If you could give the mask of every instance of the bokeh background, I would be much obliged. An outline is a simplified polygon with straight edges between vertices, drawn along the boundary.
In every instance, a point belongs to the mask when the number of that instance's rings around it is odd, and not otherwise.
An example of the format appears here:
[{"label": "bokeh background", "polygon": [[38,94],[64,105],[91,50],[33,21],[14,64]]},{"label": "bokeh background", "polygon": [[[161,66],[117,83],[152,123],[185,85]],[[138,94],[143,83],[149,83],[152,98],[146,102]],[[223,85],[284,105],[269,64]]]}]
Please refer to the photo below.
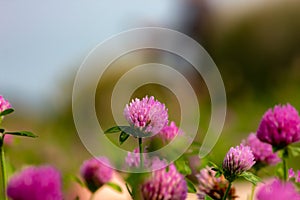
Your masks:
[{"label": "bokeh background", "polygon": [[[122,31],[132,28],[148,26],[156,26],[174,29],[184,33],[198,41],[208,52],[217,65],[224,80],[228,103],[227,117],[223,132],[210,156],[216,163],[220,162],[230,146],[235,146],[251,132],[256,132],[261,117],[266,110],[276,104],[284,104],[289,102],[300,111],[300,3],[296,1],[252,1],[184,0],[172,0],[144,2],[136,0],[130,1],[46,1],[42,2],[34,0],[22,1],[9,1],[1,0],[0,8],[0,93],[13,104],[16,112],[5,119],[3,126],[10,130],[29,130],[37,134],[40,138],[15,138],[12,144],[5,147],[12,169],[19,169],[25,165],[52,163],[65,175],[78,174],[80,163],[91,156],[82,144],[78,136],[73,122],[71,104],[73,81],[81,63],[90,50],[103,40]],[[162,54],[172,60],[172,56],[160,51],[148,51],[134,53],[116,61],[99,84],[96,98],[98,115],[100,123],[107,128],[113,125],[113,119],[109,110],[110,96],[113,85],[126,69],[148,61],[161,61]],[[197,93],[201,109],[201,118],[197,141],[201,143],[210,117],[210,102],[206,87],[200,76],[193,73],[185,73]],[[171,119],[177,121],[179,109],[176,97],[165,88],[155,85],[146,85],[134,93],[132,97],[141,97],[147,94],[155,95],[169,107]],[[296,168],[299,161],[293,159],[288,162]],[[65,191],[69,188],[68,181],[65,181]],[[183,61],[178,68],[187,66]],[[111,136],[112,141],[118,139]],[[103,116],[108,116],[102,122]]]}]

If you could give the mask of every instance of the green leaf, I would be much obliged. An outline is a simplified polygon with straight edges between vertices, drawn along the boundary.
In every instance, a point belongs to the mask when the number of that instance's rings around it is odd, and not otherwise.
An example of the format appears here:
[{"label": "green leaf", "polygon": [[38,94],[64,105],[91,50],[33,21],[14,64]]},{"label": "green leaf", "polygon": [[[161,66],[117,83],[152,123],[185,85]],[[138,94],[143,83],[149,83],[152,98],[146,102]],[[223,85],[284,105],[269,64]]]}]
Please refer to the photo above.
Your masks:
[{"label": "green leaf", "polygon": [[117,184],[112,182],[109,182],[105,184],[110,187],[116,191],[122,193],[122,188]]},{"label": "green leaf", "polygon": [[7,109],[1,112],[0,115],[0,116],[4,116],[9,114],[15,111],[13,110],[15,109],[10,108],[8,109]]},{"label": "green leaf", "polygon": [[259,177],[254,175],[253,173],[249,172],[244,172],[239,176],[244,178],[245,178],[245,179],[255,185],[258,185],[256,184],[262,181]]},{"label": "green leaf", "polygon": [[179,173],[183,174],[184,175],[188,175],[192,173],[192,171],[189,166],[186,162],[186,161],[182,159],[178,159],[180,160],[175,161],[175,165]]},{"label": "green leaf", "polygon": [[187,185],[189,194],[190,193],[196,193],[197,191],[192,181],[187,178],[185,178]]},{"label": "green leaf", "polygon": [[119,137],[119,142],[121,146],[126,140],[127,140],[130,135],[122,131]]},{"label": "green leaf", "polygon": [[74,181],[80,185],[80,186],[85,187],[86,187],[86,186],[82,180],[78,177],[73,175],[70,175],[69,178],[73,181]]},{"label": "green leaf", "polygon": [[213,167],[211,169],[214,171],[216,171],[215,177],[217,178],[221,176],[223,173],[223,169],[214,163],[213,162],[209,162],[209,164]]},{"label": "green leaf", "polygon": [[293,157],[298,157],[300,154],[300,147],[293,146],[289,146],[288,148],[289,154],[290,155]]},{"label": "green leaf", "polygon": [[0,128],[0,133],[4,133],[5,131],[5,129]]},{"label": "green leaf", "polygon": [[207,195],[205,195],[205,199],[203,200],[214,200],[214,199]]},{"label": "green leaf", "polygon": [[113,127],[112,127],[108,129],[104,132],[105,134],[116,133],[122,131],[120,127],[119,126],[115,126]]},{"label": "green leaf", "polygon": [[39,136],[37,136],[31,132],[27,131],[19,131],[15,132],[7,132],[3,133],[6,134],[18,136],[22,136],[36,138],[37,137]]}]

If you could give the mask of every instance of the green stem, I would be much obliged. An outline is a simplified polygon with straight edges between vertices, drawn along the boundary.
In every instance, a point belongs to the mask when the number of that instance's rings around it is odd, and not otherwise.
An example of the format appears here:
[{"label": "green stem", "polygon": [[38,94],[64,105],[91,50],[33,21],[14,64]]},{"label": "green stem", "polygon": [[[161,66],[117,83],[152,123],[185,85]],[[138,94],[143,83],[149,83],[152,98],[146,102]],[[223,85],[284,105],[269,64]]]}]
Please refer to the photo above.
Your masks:
[{"label": "green stem", "polygon": [[142,153],[143,155],[142,142],[142,138],[138,138],[139,146],[140,160],[140,168],[143,168],[143,156]]},{"label": "green stem", "polygon": [[256,186],[257,185],[252,184],[252,188],[251,193],[250,200],[253,200],[254,198],[254,194]]},{"label": "green stem", "polygon": [[226,200],[227,197],[231,188],[232,182],[229,182],[229,184],[227,188],[224,196],[223,196],[222,200]]},{"label": "green stem", "polygon": [[282,159],[283,167],[283,180],[286,181],[287,181],[288,178],[287,173],[288,175],[287,164],[287,160],[286,160],[288,157],[288,152],[287,148],[284,148],[283,151]]},{"label": "green stem", "polygon": [[5,162],[5,158],[3,146],[4,140],[4,135],[3,135],[0,140],[1,140],[0,143],[1,164],[2,179],[2,183],[3,197],[4,200],[7,200],[6,191],[7,178],[6,171]]},{"label": "green stem", "polygon": [[283,180],[286,181],[287,181],[287,165],[286,160],[283,156],[282,160],[283,164],[283,172],[284,170],[283,176]]}]

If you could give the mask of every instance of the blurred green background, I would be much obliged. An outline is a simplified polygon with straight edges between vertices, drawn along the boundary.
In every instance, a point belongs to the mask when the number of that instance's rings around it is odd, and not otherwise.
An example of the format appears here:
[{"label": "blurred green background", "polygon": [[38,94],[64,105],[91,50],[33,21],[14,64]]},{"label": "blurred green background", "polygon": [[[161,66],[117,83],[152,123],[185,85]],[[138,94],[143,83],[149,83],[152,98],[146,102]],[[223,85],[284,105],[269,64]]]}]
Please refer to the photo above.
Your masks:
[{"label": "blurred green background", "polygon": [[[172,22],[163,26],[183,32],[198,41],[208,52],[220,70],[225,85],[228,103],[226,122],[222,134],[210,156],[216,163],[220,163],[229,147],[238,145],[249,133],[256,131],[263,113],[269,108],[277,104],[290,103],[300,111],[300,3],[296,1],[259,3],[255,6],[245,5],[236,6],[232,9],[216,5],[207,1],[186,0],[178,2],[171,7],[176,17]],[[77,134],[73,121],[71,104],[73,81],[81,62],[73,61],[69,71],[61,78],[52,82],[57,88],[56,95],[51,97],[51,103],[47,102],[38,106],[38,111],[22,103],[22,96],[17,93],[4,93],[5,98],[12,101],[14,107],[18,108],[15,113],[4,120],[3,126],[10,130],[30,130],[38,135],[38,139],[24,138],[15,138],[14,143],[6,147],[7,156],[13,168],[18,169],[25,165],[40,164],[46,163],[55,165],[65,175],[78,173],[81,162],[91,156],[82,144]],[[96,106],[99,123],[107,128],[114,125],[110,109],[110,98],[113,86],[122,74],[132,67],[147,61],[159,61],[162,55],[167,56],[165,52],[147,50],[140,52],[135,52],[113,63],[111,68],[105,72],[104,78],[100,80],[96,97]],[[197,141],[202,142],[210,117],[210,101],[206,86],[201,77],[192,73],[186,73],[199,99],[201,111],[201,118]],[[166,104],[170,112],[170,119],[178,122],[180,113],[176,97],[165,88],[155,85],[146,85],[134,93],[131,97],[142,97],[147,94],[153,95]],[[290,164],[299,170],[299,159],[290,159]],[[136,21],[142,26],[149,26],[147,19],[140,19]],[[157,26],[161,26],[160,21],[153,21],[149,25]],[[113,135],[110,140],[117,141]],[[128,144],[125,148],[130,148]]]}]

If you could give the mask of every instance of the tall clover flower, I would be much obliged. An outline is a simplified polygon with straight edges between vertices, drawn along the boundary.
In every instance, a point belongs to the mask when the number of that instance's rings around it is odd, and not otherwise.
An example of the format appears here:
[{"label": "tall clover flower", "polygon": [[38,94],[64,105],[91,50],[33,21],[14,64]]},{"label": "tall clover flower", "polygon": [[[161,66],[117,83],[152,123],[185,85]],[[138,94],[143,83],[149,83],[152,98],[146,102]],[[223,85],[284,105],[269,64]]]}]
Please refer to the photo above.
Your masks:
[{"label": "tall clover flower", "polygon": [[89,190],[94,193],[96,191],[102,186],[110,181],[113,175],[113,169],[108,166],[109,165],[109,161],[108,159],[104,157],[99,157],[101,158],[94,158],[84,161],[84,162],[81,167],[80,171],[81,175],[85,181],[86,184]]},{"label": "tall clover flower", "polygon": [[[198,186],[200,193],[198,194],[198,198],[202,200],[204,200],[206,195],[210,196],[212,198],[217,200],[221,200],[225,194],[225,192],[228,186],[229,186],[229,183],[222,174],[220,177],[215,177],[216,173],[215,171],[208,167],[201,169],[199,173],[196,176],[198,180]],[[231,187],[231,188],[228,194],[228,198],[233,200],[237,197],[235,194],[235,188]]]},{"label": "tall clover flower", "polygon": [[274,179],[273,181],[267,184],[262,185],[258,190],[256,197],[257,197],[257,200],[300,200],[300,193],[299,193],[291,182],[283,182],[278,179]]},{"label": "tall clover flower", "polygon": [[294,107],[289,104],[283,106],[279,105],[275,106],[273,110],[269,109],[264,115],[260,123],[259,127],[257,131],[257,137],[262,141],[268,143],[272,145],[274,151],[282,150],[283,174],[283,179],[287,181],[287,165],[286,160],[288,157],[288,150],[287,148],[289,144],[300,141],[300,117],[297,111]]},{"label": "tall clover flower", "polygon": [[263,166],[268,165],[274,165],[281,161],[277,154],[273,152],[272,147],[270,144],[266,143],[263,142],[258,139],[254,133],[251,133],[243,143],[244,145],[248,145],[251,149],[254,156],[256,162],[254,166],[258,169]]},{"label": "tall clover flower", "polygon": [[145,97],[141,100],[137,98],[130,103],[129,105],[127,104],[124,110],[124,115],[129,124],[142,130],[146,133],[156,134],[160,132],[168,123],[168,114],[165,105],[154,99],[152,95],[149,99],[147,95],[146,97]]},{"label": "tall clover flower", "polygon": [[255,159],[253,154],[249,146],[244,146],[243,144],[239,144],[241,145],[235,147],[231,147],[224,159],[222,165],[222,167],[218,167],[218,166],[212,163],[213,164],[213,168],[212,169],[217,172],[215,176],[219,177],[223,174],[226,179],[228,180],[229,184],[223,197],[222,200],[225,200],[227,197],[231,188],[232,182],[236,180],[239,177],[243,177],[248,181],[252,182],[254,185],[261,180],[253,174],[247,171],[252,168],[252,167],[255,163]]},{"label": "tall clover flower", "polygon": [[289,104],[282,106],[278,105],[273,108],[275,109],[270,109],[264,114],[257,131],[257,137],[262,141],[270,144],[277,149],[281,149],[292,143],[300,141],[300,119],[299,115],[297,111],[294,107]]},{"label": "tall clover flower", "polygon": [[13,176],[10,180],[8,184],[7,193],[11,200],[44,200],[49,199],[62,200],[63,196],[61,188],[62,187],[61,180],[61,176],[59,172],[54,168],[50,166],[42,166],[38,167],[29,167],[24,169],[20,173]]},{"label": "tall clover flower", "polygon": [[144,200],[185,200],[187,196],[187,184],[185,180],[183,175],[178,172],[174,164],[170,164],[168,171],[164,168],[153,172],[152,177],[141,186],[141,190],[142,196]]},{"label": "tall clover flower", "polygon": [[3,98],[4,97],[0,95],[0,153],[1,167],[0,165],[1,170],[2,178],[1,176],[2,182],[2,187],[3,194],[0,195],[2,195],[2,199],[5,200],[7,199],[6,191],[7,181],[5,156],[4,148],[4,144],[9,144],[10,140],[12,135],[20,136],[33,137],[38,137],[33,134],[33,133],[26,131],[19,131],[9,132],[5,131],[5,129],[1,127],[1,123],[4,117],[5,116],[13,112],[14,110],[9,102]]},{"label": "tall clover flower", "polygon": [[226,155],[224,159],[222,167],[223,167],[225,178],[230,181],[233,181],[236,177],[240,175],[244,172],[250,169],[255,163],[255,159],[253,154],[249,146],[244,146],[242,143],[241,145],[234,147],[236,148],[231,147],[229,151]]}]

